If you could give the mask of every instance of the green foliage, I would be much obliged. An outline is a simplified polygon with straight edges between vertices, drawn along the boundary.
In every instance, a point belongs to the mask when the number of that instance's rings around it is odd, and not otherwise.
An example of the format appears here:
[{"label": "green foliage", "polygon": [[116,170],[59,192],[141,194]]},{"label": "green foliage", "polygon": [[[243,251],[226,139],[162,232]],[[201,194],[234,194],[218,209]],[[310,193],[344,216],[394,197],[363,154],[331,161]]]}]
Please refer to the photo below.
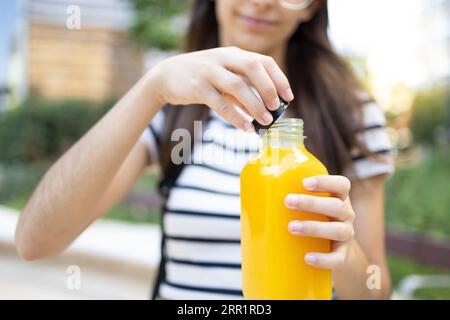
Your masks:
[{"label": "green foliage", "polygon": [[18,107],[0,114],[0,163],[6,164],[51,161],[61,154],[87,131],[103,114],[110,107],[111,102],[100,105],[76,100],[57,102],[52,102],[40,99],[34,98],[28,100]]},{"label": "green foliage", "polygon": [[161,215],[159,210],[155,210],[150,212],[148,209],[137,206],[130,204],[120,203],[113,208],[105,215],[105,219],[133,223],[159,224],[160,222]]},{"label": "green foliage", "polygon": [[26,202],[26,200],[31,194],[33,190],[50,164],[42,162],[39,162],[34,164],[31,163],[27,164],[0,164],[0,204],[6,205],[13,208],[22,209]]},{"label": "green foliage", "polygon": [[438,86],[419,92],[415,98],[413,103],[412,110],[411,128],[414,137],[417,142],[432,144],[435,144],[435,133],[437,128],[444,127],[450,128],[450,87],[448,86]]},{"label": "green foliage", "polygon": [[131,0],[135,10],[136,18],[130,29],[131,36],[140,44],[145,47],[155,47],[164,50],[171,50],[179,48],[183,35],[182,27],[174,25],[174,18],[181,16],[186,12],[187,6],[187,1],[179,0]]},{"label": "green foliage", "polygon": [[386,189],[386,219],[388,226],[394,228],[421,231],[433,234],[437,236],[446,237],[450,237],[450,201],[449,192],[450,170],[450,150],[436,150],[427,158],[423,162],[413,167],[405,169],[398,169],[394,176],[387,182]]},{"label": "green foliage", "polygon": [[12,201],[16,204],[24,203],[24,199],[28,198],[31,192],[50,164],[82,136],[113,104],[113,99],[101,104],[95,104],[79,100],[61,101],[49,101],[37,98],[31,98],[16,108],[0,113],[0,203]]},{"label": "green foliage", "polygon": [[[0,204],[17,210],[21,211],[24,207],[33,190],[49,166],[49,163],[23,164],[17,163],[13,165],[0,165]],[[133,223],[140,223],[159,224],[161,216],[159,208],[149,210],[148,208],[137,204],[121,202],[109,211],[103,218],[110,220],[123,221]],[[156,192],[157,175],[153,173],[145,173],[138,180],[133,189],[136,192],[147,192],[149,193]]]},{"label": "green foliage", "polygon": [[[421,275],[435,275],[450,274],[450,270],[447,270],[427,265],[402,257],[394,255],[388,255],[388,264],[391,276],[393,287],[397,287],[402,279],[407,276],[412,274]],[[450,299],[450,288],[425,288],[416,291],[414,295],[416,299]]]}]

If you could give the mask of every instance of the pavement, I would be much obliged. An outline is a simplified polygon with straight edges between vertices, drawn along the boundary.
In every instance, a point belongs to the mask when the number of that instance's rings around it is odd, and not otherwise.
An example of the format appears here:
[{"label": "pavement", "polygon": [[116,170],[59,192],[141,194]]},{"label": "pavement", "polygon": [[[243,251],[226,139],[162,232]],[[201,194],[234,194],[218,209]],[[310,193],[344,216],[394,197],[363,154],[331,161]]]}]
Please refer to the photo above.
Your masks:
[{"label": "pavement", "polygon": [[18,257],[14,245],[14,233],[19,213],[13,210],[0,206],[0,300],[5,299],[149,299],[155,272],[159,262],[160,230],[157,226],[125,223],[100,220],[93,224],[75,240],[69,248],[59,255],[49,258],[31,262],[25,262]]}]

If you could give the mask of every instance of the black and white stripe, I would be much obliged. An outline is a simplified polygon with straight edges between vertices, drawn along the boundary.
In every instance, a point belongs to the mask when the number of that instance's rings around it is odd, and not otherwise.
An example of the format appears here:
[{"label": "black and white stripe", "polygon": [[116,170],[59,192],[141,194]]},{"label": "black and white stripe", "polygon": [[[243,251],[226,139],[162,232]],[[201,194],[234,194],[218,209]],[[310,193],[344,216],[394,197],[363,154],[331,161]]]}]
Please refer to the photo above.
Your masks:
[{"label": "black and white stripe", "polygon": [[[260,146],[259,138],[256,134],[242,132],[233,128],[212,111],[202,138],[203,143],[201,148],[194,147],[193,163],[185,166],[170,193],[163,219],[165,242],[165,278],[161,284],[159,293],[161,299],[242,299],[241,282],[240,213],[240,172],[248,160],[256,154]],[[386,161],[378,161],[366,158],[357,150],[352,150],[355,170],[359,178],[364,179],[378,174],[394,172],[390,156],[391,147],[385,126],[385,118],[380,108],[371,101],[364,106],[364,129],[357,132],[358,137],[365,143],[370,151],[385,156]],[[164,123],[164,114],[160,111],[140,138],[145,143],[153,156],[157,155],[159,140]]]}]

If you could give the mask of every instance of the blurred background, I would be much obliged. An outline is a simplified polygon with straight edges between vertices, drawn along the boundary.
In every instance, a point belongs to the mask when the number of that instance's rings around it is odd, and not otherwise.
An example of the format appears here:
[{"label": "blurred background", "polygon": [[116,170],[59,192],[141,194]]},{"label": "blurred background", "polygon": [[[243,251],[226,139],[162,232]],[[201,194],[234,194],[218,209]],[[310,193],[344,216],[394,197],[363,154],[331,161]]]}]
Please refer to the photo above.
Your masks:
[{"label": "blurred background", "polygon": [[[21,262],[15,253],[13,242],[14,230],[18,215],[34,187],[49,165],[91,126],[153,65],[164,58],[177,53],[187,23],[188,1],[170,0],[5,0],[0,2],[0,299],[92,299],[148,299],[155,269],[159,258],[159,199],[154,188],[159,172],[151,167],[121,203],[89,229],[61,256],[30,263]],[[450,0],[329,0],[331,38],[338,51],[350,62],[359,78],[384,109],[387,117],[390,135],[396,151],[396,173],[387,181],[385,205],[387,228],[386,237],[390,269],[394,287],[393,299],[450,299]]]}]

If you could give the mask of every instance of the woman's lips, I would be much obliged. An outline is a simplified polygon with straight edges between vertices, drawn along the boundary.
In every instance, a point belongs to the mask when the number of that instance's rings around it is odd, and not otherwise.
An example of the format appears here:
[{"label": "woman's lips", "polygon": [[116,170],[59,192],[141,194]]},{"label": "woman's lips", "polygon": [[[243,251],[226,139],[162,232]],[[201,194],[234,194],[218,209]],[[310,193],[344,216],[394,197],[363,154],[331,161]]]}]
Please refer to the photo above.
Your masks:
[{"label": "woman's lips", "polygon": [[273,26],[277,24],[278,23],[274,21],[264,20],[265,19],[256,18],[238,13],[237,16],[240,18],[247,24],[254,27],[260,28]]}]

